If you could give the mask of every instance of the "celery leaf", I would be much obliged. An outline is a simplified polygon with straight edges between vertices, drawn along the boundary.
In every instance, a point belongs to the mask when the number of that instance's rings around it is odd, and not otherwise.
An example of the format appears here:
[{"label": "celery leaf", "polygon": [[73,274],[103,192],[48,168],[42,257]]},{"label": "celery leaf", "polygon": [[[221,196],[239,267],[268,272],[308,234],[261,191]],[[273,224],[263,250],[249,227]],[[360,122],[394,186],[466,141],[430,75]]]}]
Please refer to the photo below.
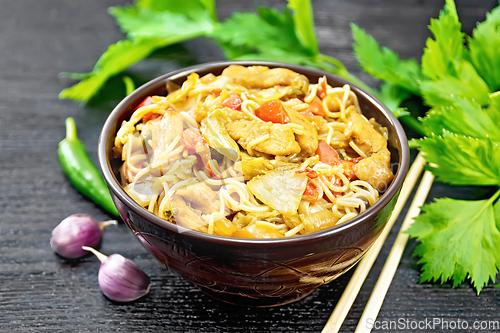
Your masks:
[{"label": "celery leaf", "polygon": [[427,116],[422,121],[425,126],[433,133],[440,134],[444,128],[452,133],[484,139],[489,138],[496,143],[500,143],[500,127],[489,116],[489,112],[481,107],[478,103],[471,99],[456,98],[454,105],[436,107],[427,112]]},{"label": "celery leaf", "polygon": [[455,6],[453,1],[447,1],[447,3],[441,12],[438,19],[432,19],[429,28],[435,39],[429,37],[426,42],[426,46],[422,58],[422,72],[428,79],[438,79],[445,75],[451,76],[455,75],[456,69],[454,64],[458,61],[463,59],[466,52],[464,46],[465,36],[461,31],[461,25],[459,21]]},{"label": "celery leaf", "polygon": [[165,39],[159,38],[139,38],[132,40],[123,40],[109,46],[107,50],[103,53],[95,65],[93,70],[85,79],[74,85],[61,91],[59,97],[62,99],[71,99],[75,101],[86,103],[94,96],[109,78],[148,56],[152,52],[156,49],[166,45]]},{"label": "celery leaf", "polygon": [[398,112],[398,115],[409,115],[408,111],[404,112],[399,108],[402,102],[410,97],[410,93],[406,90],[395,84],[387,81],[382,83],[376,95],[390,110],[394,112]]},{"label": "celery leaf", "polygon": [[102,54],[91,73],[80,76],[83,80],[69,88],[62,90],[59,96],[63,99],[67,98],[76,101],[86,103],[95,95],[108,79],[150,55],[154,50],[183,41],[206,35],[217,25],[213,0],[186,0],[182,2],[170,0],[138,0],[136,4],[120,7],[110,7],[109,12],[116,20],[123,32],[127,33],[129,38],[112,45]]},{"label": "celery leaf", "polygon": [[314,23],[312,6],[310,0],[288,0],[288,7],[294,11],[293,18],[295,30],[295,34],[305,48],[315,55],[319,54],[318,44],[314,27]]},{"label": "celery leaf", "polygon": [[470,99],[474,99],[481,105],[487,105],[489,101],[489,87],[477,73],[475,69],[468,61],[463,60],[456,63],[455,69],[456,73],[455,76],[448,74],[443,74],[439,79],[423,81],[420,87],[425,104],[432,106],[441,105],[449,105],[453,104],[457,97],[461,97]]},{"label": "celery leaf", "polygon": [[381,47],[375,39],[355,24],[351,24],[351,28],[354,41],[353,47],[355,56],[359,62],[364,71],[378,79],[396,84],[404,88],[415,95],[420,95],[419,88],[420,82],[423,78],[420,71],[420,66],[414,59],[406,60],[401,60],[397,53],[385,47]]},{"label": "celery leaf", "polygon": [[424,205],[421,213],[407,232],[412,237],[417,238],[420,243],[415,250],[415,255],[420,257],[419,262],[422,266],[421,282],[428,282],[433,281],[443,283],[451,279],[455,288],[467,278],[470,279],[478,294],[485,285],[489,283],[490,279],[495,280],[497,271],[500,266],[500,232],[495,222],[494,209],[492,203],[494,197],[488,200],[469,201],[446,198],[436,200],[432,203]]},{"label": "celery leaf", "polygon": [[479,23],[472,33],[472,38],[468,39],[468,44],[470,51],[470,55],[471,61],[479,74],[488,84],[493,91],[500,89],[500,7],[496,7],[486,16],[486,20],[481,23]]},{"label": "celery leaf", "polygon": [[153,6],[149,8],[142,6],[124,6],[110,7],[109,12],[116,20],[121,29],[130,37],[136,37],[140,36],[149,37],[160,37],[165,39],[166,43],[172,44],[204,35],[212,30],[215,23],[212,19],[209,12],[196,0],[180,2],[193,5],[191,6],[182,6],[171,4],[174,1],[166,1],[164,5],[170,4],[169,6],[160,8]]},{"label": "celery leaf", "polygon": [[258,13],[245,13],[237,12],[218,26],[209,36],[216,39],[223,50],[228,59],[240,59],[279,60],[284,62],[304,64],[313,59],[314,55],[308,48],[303,46],[295,34],[294,23],[291,12],[286,8],[282,13],[275,9],[263,7],[258,7]]},{"label": "celery leaf", "polygon": [[480,139],[450,133],[449,131],[443,130],[442,135],[431,135],[419,141],[419,145],[420,151],[424,153],[425,159],[430,163],[425,167],[435,175],[437,180],[453,185],[472,186],[500,186],[500,174],[497,169],[500,164],[500,146],[496,144],[488,138]]},{"label": "celery leaf", "polygon": [[487,106],[486,111],[489,116],[495,124],[500,124],[500,92],[497,92],[490,95],[490,99],[488,107]]},{"label": "celery leaf", "polygon": [[138,0],[136,3],[136,7],[141,8],[146,8],[161,12],[169,11],[168,12],[185,15],[194,20],[201,18],[205,19],[207,11],[212,21],[216,22],[215,0],[187,0],[183,1],[171,0]]}]

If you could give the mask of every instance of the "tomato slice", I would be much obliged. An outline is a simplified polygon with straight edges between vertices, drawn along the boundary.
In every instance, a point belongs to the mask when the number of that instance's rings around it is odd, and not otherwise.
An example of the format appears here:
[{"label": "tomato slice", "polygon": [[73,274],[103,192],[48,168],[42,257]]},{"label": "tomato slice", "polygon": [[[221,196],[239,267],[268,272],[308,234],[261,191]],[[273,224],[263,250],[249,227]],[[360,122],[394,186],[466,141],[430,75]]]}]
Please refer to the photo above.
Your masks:
[{"label": "tomato slice", "polygon": [[318,148],[316,152],[321,162],[332,165],[338,165],[342,164],[344,170],[343,174],[350,180],[354,180],[358,178],[357,177],[354,172],[353,167],[360,159],[358,158],[348,161],[341,160],[339,155],[336,150],[332,148],[329,144],[321,140],[319,140]]},{"label": "tomato slice", "polygon": [[199,131],[189,128],[183,132],[181,140],[182,143],[187,149],[192,150],[198,150],[203,149],[203,145],[207,144],[206,140],[204,138]]},{"label": "tomato slice", "polygon": [[[308,179],[306,186],[306,187],[302,195],[302,200],[308,201],[312,204],[316,203],[319,198],[319,189],[309,180]],[[303,170],[297,170],[296,173],[306,173],[307,177],[311,179],[317,178],[318,175],[316,171],[308,168],[307,168]]]},{"label": "tomato slice", "polygon": [[326,117],[326,113],[323,107],[323,105],[320,99],[316,96],[310,104],[309,102],[309,106],[307,110],[308,111],[315,115]]},{"label": "tomato slice", "polygon": [[235,110],[240,111],[241,111],[241,105],[243,101],[242,100],[238,94],[234,93],[232,93],[229,97],[224,100],[221,104],[224,107],[228,107]]},{"label": "tomato slice", "polygon": [[208,174],[211,177],[215,176],[210,167],[209,162],[211,158],[210,150],[208,144],[204,138],[199,131],[189,128],[184,131],[182,135],[181,142],[190,152],[196,154],[198,159],[202,162],[204,168],[204,172]]},{"label": "tomato slice", "polygon": [[350,180],[354,180],[358,179],[354,172],[353,165],[354,167],[355,162],[351,161],[342,161],[342,163],[344,170],[343,174]]},{"label": "tomato slice", "polygon": [[318,155],[321,162],[332,165],[337,165],[341,163],[342,161],[339,155],[336,150],[332,148],[329,144],[322,140],[319,140],[318,144],[318,148],[316,152],[317,156]]},{"label": "tomato slice", "polygon": [[255,111],[255,115],[264,121],[268,122],[269,121],[275,123],[285,124],[291,121],[287,113],[280,100],[274,99],[276,100],[271,100],[264,103],[257,109]]},{"label": "tomato slice", "polygon": [[214,95],[218,97],[222,91],[221,89],[217,88],[213,89],[210,92],[210,94]]},{"label": "tomato slice", "polygon": [[153,96],[148,96],[138,105],[136,107],[134,110],[134,111],[140,108],[141,107],[151,105],[155,103],[152,97]]},{"label": "tomato slice", "polygon": [[323,98],[326,96],[327,88],[327,80],[325,75],[318,80],[318,84],[317,95],[319,98]]},{"label": "tomato slice", "polygon": [[304,116],[304,117],[308,118],[317,117],[308,109],[304,110],[298,112]]},{"label": "tomato slice", "polygon": [[[147,96],[139,105],[137,105],[134,110],[135,111],[144,106],[148,106],[154,104],[155,104],[155,102],[151,96]],[[153,113],[154,112],[150,112],[148,113],[142,117],[142,123],[144,123],[144,124],[151,120],[161,117],[161,114]]]},{"label": "tomato slice", "polygon": [[157,118],[161,117],[161,114],[156,113],[152,112],[149,113],[143,116],[142,121],[144,124],[151,120],[157,119]]},{"label": "tomato slice", "polygon": [[308,168],[307,168],[303,170],[298,170],[294,172],[299,173],[306,173],[307,177],[311,179],[317,178],[318,175],[316,171]]},{"label": "tomato slice", "polygon": [[316,203],[319,198],[319,191],[317,187],[310,181],[308,180],[305,191],[304,192],[302,196],[302,200],[310,202],[312,204]]}]

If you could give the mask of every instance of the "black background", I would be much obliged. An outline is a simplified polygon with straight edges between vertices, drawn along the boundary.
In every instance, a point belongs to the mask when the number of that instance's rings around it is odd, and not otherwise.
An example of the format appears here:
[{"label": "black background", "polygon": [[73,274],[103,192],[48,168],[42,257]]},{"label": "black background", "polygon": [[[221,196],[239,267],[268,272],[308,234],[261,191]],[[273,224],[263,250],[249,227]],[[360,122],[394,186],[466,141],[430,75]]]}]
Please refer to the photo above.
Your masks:
[{"label": "black background", "polygon": [[[56,154],[58,142],[65,137],[64,118],[71,116],[75,118],[80,137],[95,162],[98,136],[106,117],[123,93],[119,77],[111,81],[97,100],[84,107],[67,100],[58,100],[58,92],[74,83],[59,76],[60,71],[89,72],[106,47],[124,37],[108,14],[107,7],[128,3],[120,0],[15,0],[0,0],[0,329],[4,332],[154,332],[321,332],[353,271],[320,288],[306,299],[290,305],[268,309],[238,308],[213,300],[162,266],[143,248],[124,224],[106,228],[100,250],[106,254],[119,253],[133,260],[153,279],[151,294],[131,304],[116,304],[103,297],[97,283],[98,261],[93,255],[72,263],[64,261],[52,252],[49,241],[52,229],[66,216],[76,213],[86,213],[101,221],[110,217],[77,192],[61,171]],[[429,19],[438,15],[445,1],[427,0],[325,0],[313,2],[316,26],[321,52],[338,58],[356,75],[372,86],[377,82],[361,73],[352,54],[350,22],[358,24],[385,46],[399,52],[402,58],[420,57],[427,38]],[[413,254],[416,243],[410,240],[378,317],[381,322],[390,320],[421,321],[439,318],[446,320],[467,320],[471,332],[474,320],[500,320],[500,290],[488,285],[478,297],[467,282],[453,290],[449,285],[419,284],[419,269]],[[172,70],[197,63],[224,59],[219,49],[209,40],[198,39],[158,51],[150,58],[130,68],[126,73],[140,83]],[[342,332],[353,332],[390,249],[404,215],[404,211],[391,233],[376,263],[342,327]],[[477,22],[485,19],[485,13],[498,4],[492,0],[459,0],[457,7],[464,31],[470,33]],[[435,182],[428,200],[438,197],[473,198],[487,195],[491,189],[453,188]],[[219,19],[224,19],[235,11],[253,10],[255,2],[240,0],[217,1]],[[283,7],[285,1],[260,1],[265,5]],[[417,329],[399,330],[415,332],[426,331]]]}]

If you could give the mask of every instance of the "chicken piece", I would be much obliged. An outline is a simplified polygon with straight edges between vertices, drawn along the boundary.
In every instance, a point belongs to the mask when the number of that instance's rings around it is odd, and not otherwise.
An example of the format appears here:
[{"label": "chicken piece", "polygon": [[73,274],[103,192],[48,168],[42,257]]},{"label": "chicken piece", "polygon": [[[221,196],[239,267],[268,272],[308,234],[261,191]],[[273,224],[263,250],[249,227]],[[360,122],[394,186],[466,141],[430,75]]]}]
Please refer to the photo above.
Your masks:
[{"label": "chicken piece", "polygon": [[245,149],[247,149],[250,143],[255,140],[264,137],[265,135],[269,135],[268,139],[254,145],[249,149],[267,154],[283,156],[301,152],[301,148],[295,139],[294,132],[289,128],[274,124],[270,122],[263,122],[255,120],[237,120],[237,121],[225,123],[229,135],[241,145]]},{"label": "chicken piece", "polygon": [[376,131],[366,119],[356,112],[354,112],[348,115],[348,123],[345,132],[346,137],[353,140],[357,146],[367,157],[361,160],[353,166],[354,173],[358,178],[367,182],[373,186],[379,191],[383,191],[388,187],[394,176],[390,167],[390,153],[387,147],[387,142],[380,133]]},{"label": "chicken piece", "polygon": [[287,86],[291,85],[294,80],[299,74],[291,70],[284,68],[276,68],[270,69],[265,66],[254,66],[246,67],[238,65],[231,65],[222,71],[222,76],[229,77],[234,82],[250,88],[269,88],[278,85]]},{"label": "chicken piece", "polygon": [[217,198],[217,193],[210,188],[205,182],[199,182],[194,185],[182,188],[177,190],[176,194],[182,197],[188,203],[191,208],[198,210],[203,214],[210,214],[219,211],[220,206],[220,202]]},{"label": "chicken piece", "polygon": [[298,112],[290,108],[286,107],[287,112],[291,122],[295,124],[300,125],[305,129],[305,133],[300,135],[296,133],[296,139],[303,152],[308,156],[314,155],[318,147],[318,135],[316,127],[304,116]]},{"label": "chicken piece", "polygon": [[390,168],[390,154],[388,150],[386,150],[383,152],[376,153],[367,158],[363,159],[359,162],[353,165],[353,169],[355,174],[358,178],[367,182],[373,186],[379,191],[384,191],[388,187],[394,176]]},{"label": "chicken piece", "polygon": [[299,214],[301,220],[307,233],[310,233],[326,229],[336,225],[339,219],[332,211],[328,209],[324,209],[313,213],[307,214]]},{"label": "chicken piece", "polygon": [[207,224],[202,218],[200,212],[192,209],[187,205],[185,201],[182,197],[178,195],[174,195],[170,200],[171,205],[174,212],[175,223],[180,226],[195,230],[199,229],[203,227]]},{"label": "chicken piece", "polygon": [[151,125],[151,139],[153,151],[152,152],[148,152],[150,156],[150,165],[154,165],[158,161],[160,156],[173,141],[177,137],[181,137],[183,132],[183,124],[181,116],[177,114],[174,114],[169,110],[160,120],[147,122]]},{"label": "chicken piece", "polygon": [[372,126],[363,116],[356,112],[351,112],[348,116],[348,123],[344,134],[348,139],[352,139],[360,149],[366,156],[370,156],[375,153],[379,152],[383,150],[387,150],[387,142],[380,133],[375,130]]}]

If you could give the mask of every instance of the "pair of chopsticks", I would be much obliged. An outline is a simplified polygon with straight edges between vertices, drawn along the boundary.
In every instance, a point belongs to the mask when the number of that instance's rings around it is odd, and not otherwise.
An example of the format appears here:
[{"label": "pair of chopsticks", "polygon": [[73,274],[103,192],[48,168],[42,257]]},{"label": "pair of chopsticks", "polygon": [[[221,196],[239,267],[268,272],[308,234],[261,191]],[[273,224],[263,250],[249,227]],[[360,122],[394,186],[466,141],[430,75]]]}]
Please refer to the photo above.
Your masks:
[{"label": "pair of chopsticks", "polygon": [[[322,333],[334,333],[338,332],[350,309],[359,291],[382,248],[384,243],[394,224],[401,212],[423,170],[424,166],[426,162],[423,156],[419,153],[409,170],[400,192],[400,194],[393,211],[384,229],[378,239],[368,251],[357,267],[347,286],[325,326]],[[367,325],[367,320],[375,321],[394,276],[400,261],[409,236],[406,232],[420,212],[420,207],[424,204],[435,177],[429,171],[425,171],[419,186],[388,257],[370,297],[355,331],[355,333],[360,333],[371,332],[371,325]]]}]

